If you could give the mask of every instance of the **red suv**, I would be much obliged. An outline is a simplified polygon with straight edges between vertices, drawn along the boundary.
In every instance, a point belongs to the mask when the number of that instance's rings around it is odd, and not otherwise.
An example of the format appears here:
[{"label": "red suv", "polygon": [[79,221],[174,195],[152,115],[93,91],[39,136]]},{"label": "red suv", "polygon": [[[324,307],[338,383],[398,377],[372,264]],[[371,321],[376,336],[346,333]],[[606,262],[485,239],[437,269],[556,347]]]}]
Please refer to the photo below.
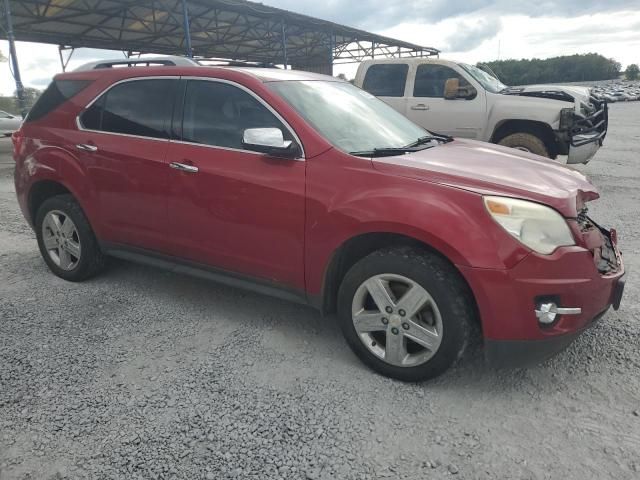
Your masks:
[{"label": "red suv", "polygon": [[512,149],[433,134],[422,129],[368,93],[336,78],[303,72],[265,68],[202,66],[189,59],[168,59],[163,66],[113,68],[117,62],[97,64],[56,76],[14,136],[16,192],[24,215],[35,230],[43,258],[55,275],[71,281],[84,280],[102,271],[110,255],[213,279],[308,304],[326,313],[336,312],[348,344],[366,364],[384,375],[410,381],[435,377],[460,358],[475,324],[481,330],[489,360],[514,365],[545,358],[562,349],[611,306],[618,308],[622,294],[624,270],[614,230],[605,230],[588,217],[586,203],[599,197],[594,186],[580,173],[543,158]]}]

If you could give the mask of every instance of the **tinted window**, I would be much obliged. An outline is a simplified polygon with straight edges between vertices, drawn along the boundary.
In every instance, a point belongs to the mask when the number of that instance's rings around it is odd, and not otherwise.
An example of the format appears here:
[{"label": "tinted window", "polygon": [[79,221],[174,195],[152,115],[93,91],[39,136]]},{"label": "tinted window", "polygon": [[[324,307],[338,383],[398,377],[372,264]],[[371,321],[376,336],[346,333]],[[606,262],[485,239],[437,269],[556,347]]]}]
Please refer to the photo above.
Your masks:
[{"label": "tinted window", "polygon": [[100,130],[101,126],[102,117],[104,102],[106,95],[102,95],[99,99],[92,104],[88,109],[84,111],[80,117],[80,121],[83,127],[87,129],[96,130]]},{"label": "tinted window", "polygon": [[237,87],[224,83],[208,81],[189,81],[187,85],[183,114],[182,136],[185,141],[229,148],[243,149],[242,141],[244,129],[276,127],[282,130],[285,140],[293,140],[291,134],[273,114],[262,104],[251,95]]},{"label": "tinted window", "polygon": [[366,73],[363,85],[363,89],[377,96],[398,97],[402,97],[404,94],[408,68],[408,64],[379,64],[370,66]]},{"label": "tinted window", "polygon": [[469,84],[463,77],[454,70],[448,67],[441,65],[427,65],[423,64],[418,67],[416,73],[413,97],[423,97],[444,98],[444,88],[446,80],[450,78],[457,78],[460,82],[460,86],[465,86]]},{"label": "tinted window", "polygon": [[178,80],[168,79],[151,79],[130,81],[114,86],[89,107],[81,116],[81,122],[84,128],[109,132],[157,138],[168,138],[174,99]]},{"label": "tinted window", "polygon": [[29,112],[25,121],[28,122],[37,120],[43,117],[58,107],[67,100],[74,96],[88,85],[92,81],[84,80],[54,80],[41,95]]}]

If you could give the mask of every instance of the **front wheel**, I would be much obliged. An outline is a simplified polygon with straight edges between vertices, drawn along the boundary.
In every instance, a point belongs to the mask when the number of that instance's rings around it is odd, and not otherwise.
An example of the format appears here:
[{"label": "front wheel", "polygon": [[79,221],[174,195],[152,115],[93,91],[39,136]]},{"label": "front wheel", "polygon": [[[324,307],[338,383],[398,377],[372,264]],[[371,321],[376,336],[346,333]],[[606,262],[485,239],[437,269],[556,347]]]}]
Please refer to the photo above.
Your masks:
[{"label": "front wheel", "polygon": [[343,333],[350,347],[363,362],[376,371],[386,376],[406,381],[418,381],[433,378],[443,373],[462,355],[468,342],[475,314],[475,309],[468,287],[454,267],[438,255],[410,248],[378,250],[355,264],[346,275],[340,288],[338,299],[338,315]]},{"label": "front wheel", "polygon": [[537,136],[529,133],[514,133],[501,139],[497,144],[508,147],[550,158],[550,154],[543,140]]}]

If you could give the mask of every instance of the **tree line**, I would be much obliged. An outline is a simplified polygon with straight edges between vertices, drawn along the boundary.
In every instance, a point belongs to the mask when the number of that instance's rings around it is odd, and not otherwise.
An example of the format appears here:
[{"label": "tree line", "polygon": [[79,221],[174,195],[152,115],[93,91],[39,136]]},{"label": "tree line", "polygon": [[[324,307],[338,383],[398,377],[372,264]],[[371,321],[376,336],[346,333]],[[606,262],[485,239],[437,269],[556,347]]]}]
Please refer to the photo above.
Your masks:
[{"label": "tree line", "polygon": [[591,53],[556,57],[545,59],[498,60],[484,63],[490,67],[499,77],[502,82],[508,85],[521,85],[543,83],[574,82],[607,80],[620,78],[621,64],[613,59],[607,58],[599,54]]},{"label": "tree line", "polygon": [[[20,109],[18,103],[17,93],[15,91],[13,96],[0,96],[0,110],[15,114],[20,114]],[[24,87],[23,94],[25,109],[27,112],[31,108],[42,92],[41,90],[29,87]]]}]

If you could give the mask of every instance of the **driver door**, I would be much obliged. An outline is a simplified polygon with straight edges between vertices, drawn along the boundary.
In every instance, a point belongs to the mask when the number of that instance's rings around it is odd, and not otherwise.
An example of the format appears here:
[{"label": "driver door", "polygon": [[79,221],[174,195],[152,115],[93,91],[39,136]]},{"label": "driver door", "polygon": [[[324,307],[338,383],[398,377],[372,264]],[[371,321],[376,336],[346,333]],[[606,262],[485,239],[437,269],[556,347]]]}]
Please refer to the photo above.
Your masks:
[{"label": "driver door", "polygon": [[[295,141],[290,130],[259,97],[243,87],[226,81],[194,79],[184,81],[184,97],[179,118],[181,141],[170,142],[167,164],[172,164],[169,183],[168,230],[174,256],[229,271],[302,289],[304,285],[303,252],[305,201],[305,159],[283,159],[244,149],[242,141],[244,130],[251,128],[280,128],[285,139]],[[175,168],[176,163],[189,168]]]},{"label": "driver door", "polygon": [[445,81],[450,78],[458,78],[461,87],[470,85],[468,80],[455,70],[447,66],[432,63],[418,65],[413,82],[409,84],[410,95],[407,105],[406,116],[417,124],[430,131],[463,138],[480,139],[486,120],[486,95],[483,89],[476,89],[476,96],[470,99],[461,98],[450,100],[444,98]]}]

